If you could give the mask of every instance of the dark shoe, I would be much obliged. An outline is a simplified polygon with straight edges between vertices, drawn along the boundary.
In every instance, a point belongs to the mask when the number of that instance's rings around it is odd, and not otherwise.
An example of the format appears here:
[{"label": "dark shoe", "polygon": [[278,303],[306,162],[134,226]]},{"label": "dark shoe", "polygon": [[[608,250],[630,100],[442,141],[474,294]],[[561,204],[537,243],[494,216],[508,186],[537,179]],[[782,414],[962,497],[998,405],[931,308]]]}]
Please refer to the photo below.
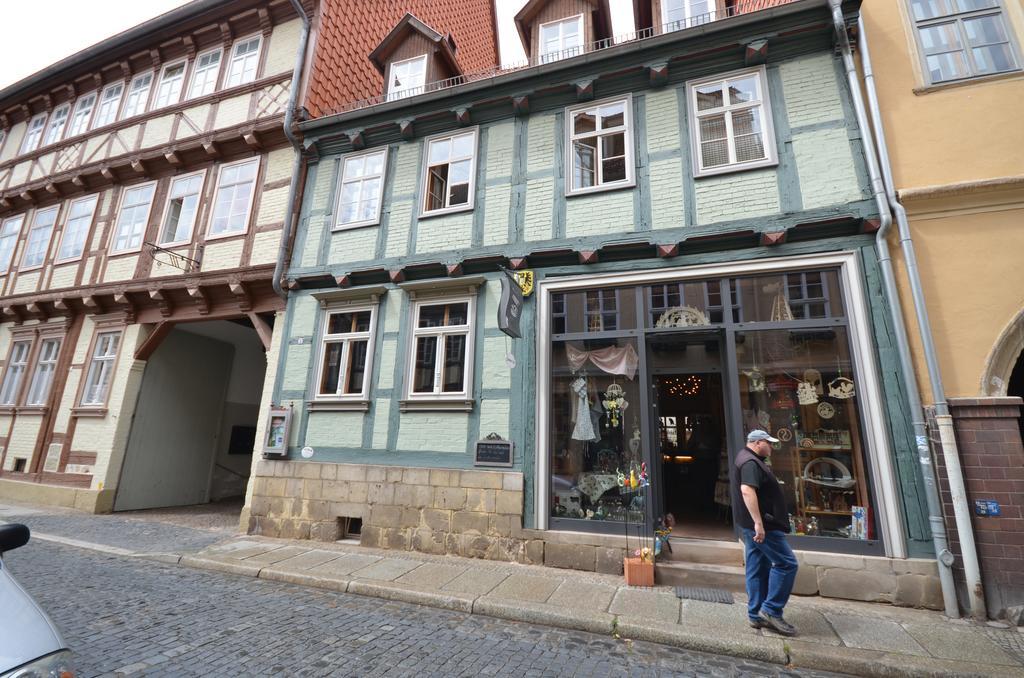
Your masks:
[{"label": "dark shoe", "polygon": [[748,618],[748,622],[751,628],[756,629],[760,629],[764,627],[765,623],[759,618]]},{"label": "dark shoe", "polygon": [[760,619],[764,628],[767,628],[781,635],[791,637],[797,635],[797,629],[786,621],[782,616],[772,616],[761,610],[760,615]]}]

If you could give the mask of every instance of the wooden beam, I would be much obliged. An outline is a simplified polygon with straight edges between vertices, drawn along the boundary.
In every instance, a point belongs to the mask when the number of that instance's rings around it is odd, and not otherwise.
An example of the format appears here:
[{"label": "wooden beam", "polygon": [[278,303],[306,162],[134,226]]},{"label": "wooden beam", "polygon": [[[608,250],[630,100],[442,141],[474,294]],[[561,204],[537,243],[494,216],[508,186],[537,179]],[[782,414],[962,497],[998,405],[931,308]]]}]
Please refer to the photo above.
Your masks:
[{"label": "wooden beam", "polygon": [[139,174],[146,174],[146,169],[142,160],[138,158],[131,159],[131,166],[132,170]]},{"label": "wooden beam", "polygon": [[244,283],[240,282],[229,283],[229,289],[235,297],[239,307],[239,310],[243,312],[249,312],[252,308],[251,298],[249,292]]},{"label": "wooden beam", "polygon": [[210,303],[209,298],[205,290],[201,287],[187,288],[188,294],[192,297],[201,316],[202,315],[207,315],[210,311]]},{"label": "wooden beam", "polygon": [[668,80],[669,71],[667,63],[659,63],[655,64],[651,64],[647,66],[650,86],[659,87],[667,84]]},{"label": "wooden beam", "polygon": [[175,166],[180,166],[182,161],[180,157],[175,150],[165,152],[164,156],[166,160],[170,165]]},{"label": "wooden beam", "polygon": [[679,246],[677,242],[672,244],[664,245],[657,245],[657,252],[659,257],[664,258],[669,258],[677,256],[679,252]]},{"label": "wooden beam", "polygon": [[44,187],[46,192],[52,195],[59,195],[59,191],[56,185],[52,182],[47,182]]},{"label": "wooden beam", "polygon": [[577,101],[583,102],[592,100],[594,97],[594,82],[591,78],[587,80],[582,80],[575,83]]},{"label": "wooden beam", "polygon": [[775,232],[765,232],[761,234],[760,241],[761,246],[774,246],[782,244],[786,242],[787,232],[785,231],[779,231]]},{"label": "wooden beam", "polygon": [[405,119],[400,121],[399,122],[399,131],[403,139],[408,140],[412,140],[415,135],[413,119]]},{"label": "wooden beam", "polygon": [[598,252],[590,250],[582,250],[578,252],[579,262],[582,264],[593,264],[598,262]]},{"label": "wooden beam", "polygon": [[135,353],[135,359],[142,360],[148,360],[152,354],[159,346],[167,335],[174,327],[175,323],[171,321],[162,321],[157,323],[143,343],[139,346]]},{"label": "wooden beam", "polygon": [[751,42],[745,45],[745,65],[750,66],[763,64],[767,61],[768,47],[768,39],[759,39]]},{"label": "wooden beam", "polygon": [[526,258],[509,258],[509,267],[513,270],[518,270],[525,269],[528,263]]},{"label": "wooden beam", "polygon": [[100,173],[103,178],[111,182],[115,181],[115,176],[109,166],[104,166],[100,168]]},{"label": "wooden beam", "polygon": [[339,288],[346,288],[352,286],[352,281],[350,275],[344,275],[340,276],[335,276],[335,282]]},{"label": "wooden beam", "polygon": [[173,304],[165,292],[159,289],[155,289],[149,291],[150,298],[157,303],[161,316],[165,318],[170,317],[173,312]]},{"label": "wooden beam", "polygon": [[102,312],[102,307],[96,297],[92,295],[89,295],[82,297],[82,304],[84,309],[87,314],[94,314]]},{"label": "wooden beam", "polygon": [[86,183],[82,175],[75,174],[71,180],[72,184],[78,188],[86,188]]},{"label": "wooden beam", "polygon": [[471,113],[467,107],[460,107],[455,110],[456,120],[460,126],[467,126],[471,124]]},{"label": "wooden beam", "polygon": [[43,308],[41,304],[37,302],[26,304],[26,311],[30,314],[44,321],[45,321],[50,317],[48,312]]},{"label": "wooden beam", "polygon": [[512,101],[513,109],[513,114],[518,117],[529,115],[530,109],[529,97],[525,95],[513,97]]},{"label": "wooden beam", "polygon": [[359,129],[351,130],[346,133],[354,150],[361,150],[365,148],[367,144],[366,136],[364,129],[360,128]]},{"label": "wooden beam", "polygon": [[257,133],[255,131],[251,131],[244,134],[243,139],[248,147],[254,150],[262,150],[262,144]]},{"label": "wooden beam", "polygon": [[446,264],[446,269],[448,277],[458,277],[463,275],[463,269],[462,264],[458,263],[454,264]]},{"label": "wooden beam", "polygon": [[259,336],[265,351],[269,351],[271,346],[272,338],[272,330],[269,325],[257,313],[249,312],[248,316]]},{"label": "wooden beam", "polygon": [[132,323],[135,322],[136,316],[136,311],[134,303],[126,292],[118,292],[120,293],[115,293],[114,298],[115,303],[122,307],[125,317],[126,322]]},{"label": "wooden beam", "polygon": [[388,272],[389,278],[391,282],[396,284],[404,281],[405,277],[404,273],[402,269],[398,269],[394,270],[391,270]]},{"label": "wooden beam", "polygon": [[215,159],[220,157],[220,149],[217,143],[213,140],[203,141],[202,146],[207,156],[211,158]]}]

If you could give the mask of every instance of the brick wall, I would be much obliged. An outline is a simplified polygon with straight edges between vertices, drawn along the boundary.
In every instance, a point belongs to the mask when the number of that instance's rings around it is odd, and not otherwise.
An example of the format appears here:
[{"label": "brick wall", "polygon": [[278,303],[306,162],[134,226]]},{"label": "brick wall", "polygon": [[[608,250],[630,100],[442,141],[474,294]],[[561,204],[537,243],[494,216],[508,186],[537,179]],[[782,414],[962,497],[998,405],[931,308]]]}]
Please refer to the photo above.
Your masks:
[{"label": "brick wall", "polygon": [[[1022,400],[1014,397],[997,398],[951,399],[950,403],[974,530],[989,616],[997,617],[1008,607],[1024,604],[1024,447],[1018,422]],[[956,531],[953,508],[945,466],[941,453],[937,452],[941,497],[952,550],[959,557],[955,573],[961,585],[964,580],[960,556],[960,542]],[[974,516],[974,500],[991,500],[1000,503],[1001,516]]]}]

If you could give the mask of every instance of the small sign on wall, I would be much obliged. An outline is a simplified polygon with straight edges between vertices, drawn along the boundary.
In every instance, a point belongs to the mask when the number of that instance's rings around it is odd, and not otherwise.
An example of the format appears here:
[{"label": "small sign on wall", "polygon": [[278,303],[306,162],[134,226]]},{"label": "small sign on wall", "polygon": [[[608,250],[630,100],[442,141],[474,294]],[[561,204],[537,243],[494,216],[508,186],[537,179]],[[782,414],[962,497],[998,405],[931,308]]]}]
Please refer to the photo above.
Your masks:
[{"label": "small sign on wall", "polygon": [[977,516],[1001,516],[1001,506],[997,501],[991,500],[975,500],[975,512]]},{"label": "small sign on wall", "polygon": [[502,439],[498,434],[491,433],[486,439],[478,441],[475,446],[474,466],[502,467],[512,467],[514,459],[514,442]]}]

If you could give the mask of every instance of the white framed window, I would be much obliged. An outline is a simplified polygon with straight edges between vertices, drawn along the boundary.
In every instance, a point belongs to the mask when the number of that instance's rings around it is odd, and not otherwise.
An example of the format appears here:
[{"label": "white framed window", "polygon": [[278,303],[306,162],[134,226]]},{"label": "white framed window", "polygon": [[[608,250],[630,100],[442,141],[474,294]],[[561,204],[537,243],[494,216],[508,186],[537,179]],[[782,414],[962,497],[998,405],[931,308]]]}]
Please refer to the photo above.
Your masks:
[{"label": "white framed window", "polygon": [[98,202],[98,195],[93,195],[72,201],[69,208],[57,256],[57,262],[78,259],[83,253]]},{"label": "white framed window", "polygon": [[541,63],[545,63],[575,56],[582,52],[584,30],[583,25],[583,14],[550,23],[540,24],[539,29]]},{"label": "white framed window", "polygon": [[16,215],[3,220],[0,224],[0,273],[6,273],[10,268],[17,242],[24,220],[24,215]]},{"label": "white framed window", "polygon": [[38,406],[45,405],[50,392],[53,381],[62,340],[58,338],[47,338],[41,340],[39,350],[25,403],[29,406]]},{"label": "white framed window", "polygon": [[27,129],[21,145],[20,153],[24,154],[35,150],[39,146],[47,118],[47,113],[40,113],[30,119],[28,123]]},{"label": "white framed window", "polygon": [[687,84],[695,176],[704,176],[777,164],[765,68],[761,67],[692,82]]},{"label": "white framed window", "polygon": [[121,330],[107,332],[101,332],[97,334],[91,359],[86,378],[81,400],[81,406],[104,406],[106,402],[117,356],[121,335]]},{"label": "white framed window", "polygon": [[71,107],[71,103],[66,103],[55,108],[50,117],[49,123],[47,127],[43,142],[43,147],[60,141],[63,137]]},{"label": "white framed window", "polygon": [[118,82],[109,85],[102,90],[99,106],[92,124],[93,129],[112,123],[116,121],[124,89],[124,82]]},{"label": "white framed window", "polygon": [[159,245],[164,246],[188,243],[191,239],[199,208],[199,204],[205,176],[205,170],[198,172],[173,178],[170,185],[158,240]]},{"label": "white framed window", "polygon": [[206,95],[215,91],[220,70],[223,51],[220,47],[197,55],[188,95],[189,99]]},{"label": "white framed window", "polygon": [[661,0],[661,6],[663,30],[672,31],[681,29],[714,21],[716,17],[716,0]]},{"label": "white framed window", "polygon": [[366,399],[372,370],[372,357],[377,305],[347,307],[327,312],[321,340],[320,359],[315,395],[316,399]]},{"label": "white framed window", "polygon": [[123,110],[121,114],[121,119],[126,119],[146,112],[153,80],[153,72],[149,72],[137,75],[132,80],[125,101]]},{"label": "white framed window", "polygon": [[153,107],[155,109],[170,105],[180,101],[184,82],[187,62],[183,60],[164,65],[162,69]]},{"label": "white framed window", "polygon": [[7,406],[16,405],[19,390],[25,373],[32,344],[31,340],[21,340],[13,342],[3,380],[0,384],[0,405]]},{"label": "white framed window", "polygon": [[472,396],[473,342],[475,317],[475,297],[467,296],[417,301],[413,308],[413,326],[408,395],[410,399],[425,398],[466,400]]},{"label": "white framed window", "polygon": [[218,175],[218,180],[208,233],[208,237],[236,235],[247,231],[255,189],[255,184],[259,166],[259,157],[253,159],[221,166]]},{"label": "white framed window", "polygon": [[632,100],[628,97],[567,109],[568,131],[568,165],[570,169],[566,176],[569,193],[584,193],[608,188],[630,186],[633,182]]},{"label": "white framed window", "polygon": [[926,77],[930,85],[1011,71],[1019,69],[1018,54],[1000,0],[909,0]]},{"label": "white framed window", "polygon": [[422,55],[408,59],[391,63],[388,69],[389,73],[387,81],[387,100],[395,100],[423,93],[426,79],[427,55]]},{"label": "white framed window", "polygon": [[348,155],[342,160],[337,215],[335,230],[365,226],[379,223],[381,208],[384,175],[387,162],[387,148],[370,152]]},{"label": "white framed window", "polygon": [[59,210],[58,205],[49,208],[37,210],[31,224],[21,264],[22,270],[40,267],[45,261],[47,252],[49,248],[52,234]]},{"label": "white framed window", "polygon": [[427,145],[424,194],[423,214],[441,213],[473,208],[474,196],[477,142],[478,130],[474,129],[456,134],[430,137],[425,141]]},{"label": "white framed window", "polygon": [[231,57],[225,82],[225,87],[231,87],[241,85],[255,80],[258,67],[260,50],[262,39],[260,34],[237,41],[232,48]]},{"label": "white framed window", "polygon": [[149,217],[156,186],[156,182],[149,183],[123,188],[121,202],[110,250],[114,253],[134,251],[140,249]]},{"label": "white framed window", "polygon": [[95,106],[97,95],[94,91],[79,98],[76,104],[75,108],[68,131],[68,137],[73,137],[83,133],[89,129],[89,125]]}]

